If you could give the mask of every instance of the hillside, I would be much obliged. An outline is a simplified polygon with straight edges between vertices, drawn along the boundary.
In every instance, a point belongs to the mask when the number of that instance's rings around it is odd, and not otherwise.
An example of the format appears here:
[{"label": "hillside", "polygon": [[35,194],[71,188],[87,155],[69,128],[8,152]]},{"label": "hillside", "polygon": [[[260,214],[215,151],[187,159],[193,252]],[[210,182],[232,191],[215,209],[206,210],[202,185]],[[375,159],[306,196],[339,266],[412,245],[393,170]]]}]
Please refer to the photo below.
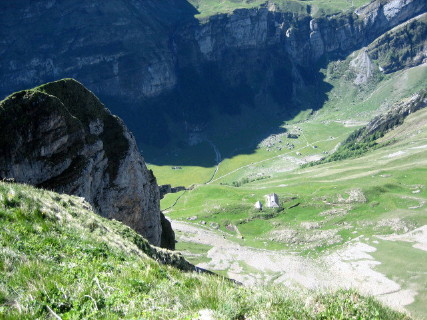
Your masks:
[{"label": "hillside", "polygon": [[[340,63],[351,54],[369,45],[380,36],[426,12],[426,2],[422,0],[375,1],[365,6],[367,1],[300,1],[296,0],[258,1],[191,1],[115,0],[105,4],[92,4],[79,0],[46,4],[42,1],[20,2],[2,2],[0,6],[5,18],[1,20],[0,36],[4,39],[0,44],[0,96],[60,78],[73,78],[84,84],[105,102],[113,113],[121,117],[133,133],[148,162],[156,165],[210,167],[215,165],[215,156],[211,142],[220,149],[223,158],[253,153],[256,145],[274,131],[279,131],[283,122],[290,121],[301,112],[311,113],[323,108],[331,99],[336,83],[326,80],[325,67],[340,84],[341,73],[347,69],[346,63]],[[375,79],[385,75],[377,70],[376,56],[381,62],[393,52],[409,43],[414,43],[410,50],[400,50],[406,61],[389,61],[384,70],[400,71],[407,66],[419,66],[425,57],[424,50],[425,32],[415,37],[404,33],[398,41],[378,42],[379,48],[371,47],[367,57],[374,62],[368,65]],[[361,86],[348,86],[344,93],[357,92]],[[356,63],[355,73],[364,66]],[[205,17],[200,21],[199,13]]]},{"label": "hillside", "polygon": [[0,182],[0,221],[2,226],[0,233],[0,318],[5,319],[27,319],[44,318],[67,319],[220,319],[281,319],[290,317],[300,319],[350,318],[407,319],[404,315],[391,311],[370,298],[365,298],[352,291],[340,291],[330,294],[318,294],[308,291],[301,294],[277,287],[259,288],[246,288],[217,276],[180,270],[191,270],[192,266],[180,256],[168,251],[149,246],[148,242],[129,228],[116,221],[107,220],[93,213],[91,206],[81,198],[51,192],[23,185]]},{"label": "hillside", "polygon": [[[425,284],[427,280],[423,272],[426,250],[426,207],[427,199],[425,185],[426,173],[427,110],[413,101],[420,101],[419,95],[399,103],[388,115],[376,118],[363,132],[376,128],[380,134],[369,136],[369,141],[378,144],[377,148],[366,149],[362,156],[304,168],[297,166],[304,163],[298,153],[316,152],[324,146],[316,139],[321,139],[319,127],[310,121],[301,125],[308,141],[290,150],[284,155],[272,156],[217,176],[210,183],[197,185],[184,193],[166,195],[161,205],[172,220],[178,241],[177,248],[196,265],[231,277],[246,284],[281,283],[291,287],[317,288],[324,290],[328,288],[355,288],[365,294],[371,294],[394,308],[409,310],[414,317],[421,319],[426,317],[425,309],[426,297]],[[258,199],[265,205],[264,196],[274,192],[279,196],[280,208],[258,210],[253,207]],[[275,140],[293,141],[302,139],[290,139],[280,136]],[[402,121],[395,115],[409,115]],[[170,207],[177,196],[181,196],[174,206]],[[312,126],[313,136],[307,130]],[[346,150],[353,149],[348,142]],[[325,132],[327,142],[329,132]]]},{"label": "hillside", "polygon": [[[114,0],[106,1],[0,1],[0,102],[0,319],[206,319],[427,319],[427,214],[427,2],[423,0]],[[272,198],[278,206],[267,207]]]},{"label": "hillside", "polygon": [[[354,1],[338,0],[334,1],[320,0],[276,0],[268,2],[268,4],[268,5],[282,11],[286,11],[298,13],[309,13],[314,16],[330,15],[339,13],[360,7],[370,2],[369,0],[358,0]],[[210,0],[189,0],[199,12],[197,16],[200,20],[210,16],[221,13],[230,13],[236,9],[260,7],[267,4],[266,0],[239,0],[218,2]]]}]

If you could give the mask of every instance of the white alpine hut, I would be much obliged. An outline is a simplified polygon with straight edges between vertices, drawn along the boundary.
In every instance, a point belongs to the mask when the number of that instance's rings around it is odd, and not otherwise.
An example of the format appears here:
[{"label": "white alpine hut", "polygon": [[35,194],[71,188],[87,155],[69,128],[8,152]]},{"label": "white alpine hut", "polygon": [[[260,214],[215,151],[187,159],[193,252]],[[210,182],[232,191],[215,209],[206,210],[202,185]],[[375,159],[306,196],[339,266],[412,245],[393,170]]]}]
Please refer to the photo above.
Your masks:
[{"label": "white alpine hut", "polygon": [[266,206],[269,208],[279,208],[279,202],[277,194],[273,193],[265,196],[266,198]]}]

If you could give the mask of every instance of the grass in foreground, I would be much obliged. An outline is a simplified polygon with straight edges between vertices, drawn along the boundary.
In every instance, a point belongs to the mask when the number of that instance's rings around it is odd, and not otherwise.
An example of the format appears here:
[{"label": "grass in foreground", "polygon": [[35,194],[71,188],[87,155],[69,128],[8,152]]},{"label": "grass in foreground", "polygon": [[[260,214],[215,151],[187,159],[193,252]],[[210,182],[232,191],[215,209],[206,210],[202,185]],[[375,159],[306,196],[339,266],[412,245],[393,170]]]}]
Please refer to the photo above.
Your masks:
[{"label": "grass in foreground", "polygon": [[24,185],[0,183],[0,274],[0,319],[39,319],[44,318],[83,319],[194,319],[203,313],[219,319],[408,319],[405,315],[390,310],[371,298],[365,298],[352,291],[341,291],[321,295],[311,292],[295,293],[279,287],[258,289],[239,286],[218,276],[185,272],[167,265],[161,265],[149,256],[160,258],[161,253],[165,261],[176,263],[181,257],[148,246],[145,240],[130,229],[115,221],[110,221],[94,214],[89,205],[79,198],[36,189]]}]

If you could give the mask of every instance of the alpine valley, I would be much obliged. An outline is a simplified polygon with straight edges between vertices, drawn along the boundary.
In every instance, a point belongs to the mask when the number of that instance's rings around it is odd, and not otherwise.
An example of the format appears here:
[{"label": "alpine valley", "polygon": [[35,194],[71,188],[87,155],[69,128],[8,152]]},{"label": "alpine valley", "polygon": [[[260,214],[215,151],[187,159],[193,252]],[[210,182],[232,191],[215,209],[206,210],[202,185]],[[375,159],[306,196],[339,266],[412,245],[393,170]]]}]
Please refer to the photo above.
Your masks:
[{"label": "alpine valley", "polygon": [[119,0],[97,1],[65,0],[5,0],[0,2],[0,281],[0,319],[427,319],[427,288],[427,2],[423,0]]}]

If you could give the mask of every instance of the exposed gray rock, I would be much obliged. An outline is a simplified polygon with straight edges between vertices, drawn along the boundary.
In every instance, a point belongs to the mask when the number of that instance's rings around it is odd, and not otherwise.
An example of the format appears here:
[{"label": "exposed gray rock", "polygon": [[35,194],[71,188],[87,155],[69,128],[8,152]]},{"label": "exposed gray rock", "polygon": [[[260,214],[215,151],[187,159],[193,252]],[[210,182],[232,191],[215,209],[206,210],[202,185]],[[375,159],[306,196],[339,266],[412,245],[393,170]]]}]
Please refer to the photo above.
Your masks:
[{"label": "exposed gray rock", "polygon": [[[166,0],[159,3],[151,0],[142,2],[114,0],[102,5],[86,2],[53,2],[47,6],[45,1],[37,0],[24,5],[8,3],[0,4],[4,17],[2,21],[0,48],[1,60],[0,95],[57,77],[72,76],[81,80],[99,95],[118,97],[133,101],[155,96],[174,88],[178,84],[177,64],[195,64],[200,66],[204,60],[224,59],[223,50],[250,48],[263,50],[272,45],[284,46],[297,63],[307,66],[326,53],[358,49],[393,27],[427,10],[426,0],[395,0],[386,2],[378,0],[356,10],[354,14],[343,14],[318,19],[279,10],[271,2],[259,8],[235,10],[232,14],[219,14],[199,24],[193,17],[196,11],[190,4],[180,4],[171,0]],[[32,44],[31,53],[15,54],[28,48],[28,43]],[[36,38],[49,31],[50,38]],[[76,35],[75,30],[83,27],[82,35]],[[190,40],[196,42],[197,46],[187,46]],[[30,25],[37,33],[26,32]],[[108,27],[102,21],[109,21]]]},{"label": "exposed gray rock", "polygon": [[386,112],[386,113],[379,115],[373,119],[364,127],[359,129],[358,141],[363,141],[363,139],[372,135],[381,133],[383,135],[388,131],[401,124],[408,115],[422,109],[427,107],[427,89],[424,89],[411,97],[393,105],[391,109]]},{"label": "exposed gray rock", "polygon": [[4,15],[0,23],[0,68],[3,79],[8,78],[7,83],[0,83],[1,95],[56,79],[66,77],[78,78],[99,95],[119,97],[131,101],[154,96],[175,86],[176,81],[174,52],[169,47],[169,30],[178,18],[185,21],[196,10],[182,1],[180,5],[174,0],[155,1],[151,0],[145,1],[132,0],[128,1],[116,0],[101,3],[82,1],[52,1],[50,6],[43,0],[33,1],[1,1],[0,8]]},{"label": "exposed gray rock", "polygon": [[427,22],[426,24],[427,13],[424,13],[394,28],[390,31],[378,38],[367,47],[367,52],[370,58],[378,64],[381,71],[385,73],[394,72],[401,69],[416,66],[427,62]]},{"label": "exposed gray rock", "polygon": [[138,150],[134,139],[121,120],[110,113],[93,94],[76,81],[70,79],[50,83],[36,89],[19,92],[10,96],[0,103],[0,177],[13,178],[18,182],[30,184],[60,192],[84,197],[103,216],[121,221],[148,239],[152,244],[159,246],[162,241],[162,226],[170,234],[164,234],[165,242],[170,246],[173,233],[162,215],[159,209],[159,190],[153,173],[146,168],[144,161]]},{"label": "exposed gray rock", "polygon": [[294,57],[299,64],[306,65],[312,63],[324,54],[330,53],[347,54],[368,44],[387,31],[411,18],[423,13],[427,11],[427,2],[420,0],[396,0],[388,2],[378,0],[356,10],[355,13],[341,14],[334,16],[308,20],[309,19],[301,19],[298,24],[298,32],[292,30],[295,28],[288,29],[287,35],[288,49],[292,57]]},{"label": "exposed gray rock", "polygon": [[165,185],[160,185],[159,188],[160,195],[160,199],[163,199],[165,195],[171,193],[175,193],[186,190],[187,189],[183,186],[171,187],[170,183]]},{"label": "exposed gray rock", "polygon": [[371,61],[365,49],[362,49],[359,53],[350,63],[350,67],[355,71],[356,75],[354,82],[357,85],[359,85],[367,83],[370,78],[371,78],[373,74],[373,70],[374,66]]},{"label": "exposed gray rock", "polygon": [[[198,12],[186,1],[165,0],[161,1],[114,0],[103,3],[80,1],[55,1],[46,6],[46,1],[37,0],[24,2],[1,1],[0,9],[3,13],[0,31],[0,96],[31,86],[64,77],[75,77],[108,102],[114,111],[122,116],[132,115],[125,119],[135,132],[139,142],[157,146],[168,144],[171,134],[185,134],[206,129],[213,110],[233,115],[238,114],[247,106],[256,106],[266,112],[277,112],[273,108],[296,108],[299,103],[298,93],[317,87],[318,61],[345,57],[353,51],[366,47],[385,32],[415,16],[427,12],[427,2],[423,0],[377,0],[355,11],[314,19],[306,13],[289,12],[271,2],[256,8],[236,10],[229,14],[220,14],[198,21],[193,16]],[[413,56],[408,61],[392,65],[388,70],[386,65],[382,66],[385,71],[393,71],[423,63],[426,59],[424,46],[420,46],[415,50],[408,50]],[[356,81],[362,83],[367,79],[366,73]],[[172,127],[166,119],[171,117],[176,121]],[[313,104],[323,100],[321,92]],[[377,55],[382,56],[386,51],[377,49]],[[172,115],[174,109],[180,111]]]}]

